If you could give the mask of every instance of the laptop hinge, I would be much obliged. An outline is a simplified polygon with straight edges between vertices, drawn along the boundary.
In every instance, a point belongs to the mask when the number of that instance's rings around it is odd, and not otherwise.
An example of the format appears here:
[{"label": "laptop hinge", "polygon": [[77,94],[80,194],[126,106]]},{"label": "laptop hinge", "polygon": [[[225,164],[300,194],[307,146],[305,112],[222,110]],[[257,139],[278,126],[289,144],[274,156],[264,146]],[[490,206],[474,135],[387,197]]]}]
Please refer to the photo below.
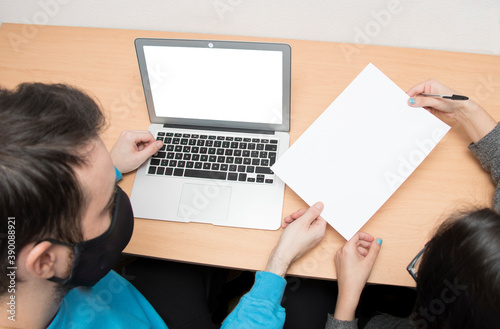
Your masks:
[{"label": "laptop hinge", "polygon": [[260,134],[264,134],[273,135],[276,133],[273,131],[264,130],[250,129],[239,128],[217,127],[204,127],[189,125],[167,124],[163,124],[164,129],[165,128],[172,128],[187,129],[202,130],[219,131],[236,132],[243,133]]}]

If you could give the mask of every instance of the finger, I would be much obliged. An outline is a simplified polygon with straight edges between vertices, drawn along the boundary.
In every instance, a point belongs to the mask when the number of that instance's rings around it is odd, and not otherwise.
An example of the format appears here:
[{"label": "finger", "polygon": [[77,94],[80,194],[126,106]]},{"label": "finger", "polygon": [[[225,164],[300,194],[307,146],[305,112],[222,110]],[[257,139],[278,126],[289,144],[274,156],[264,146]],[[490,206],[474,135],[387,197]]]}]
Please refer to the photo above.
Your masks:
[{"label": "finger", "polygon": [[368,252],[368,253],[365,258],[372,267],[381,249],[382,239],[378,239],[376,243],[373,243]]},{"label": "finger", "polygon": [[281,226],[282,228],[286,228],[289,224],[293,222],[295,220],[290,216],[286,216],[283,220],[283,222]]},{"label": "finger", "polygon": [[295,220],[301,216],[306,212],[306,209],[299,209],[299,210],[295,212],[290,215],[286,216],[284,219],[284,221],[286,224],[287,225]]},{"label": "finger", "polygon": [[160,141],[156,141],[153,143],[151,143],[144,148],[144,149],[140,151],[141,153],[146,155],[146,157],[152,156],[153,155],[157,153],[163,145],[163,142],[159,140]]},{"label": "finger", "polygon": [[136,145],[138,151],[141,151],[149,145],[152,143],[140,143]]},{"label": "finger", "polygon": [[363,246],[358,246],[357,249],[358,252],[361,256],[366,257],[368,255],[369,249],[370,248],[361,247]]},{"label": "finger", "polygon": [[131,136],[135,143],[136,142],[137,144],[142,143],[151,143],[155,141],[155,139],[151,132],[149,131],[131,131]]},{"label": "finger", "polygon": [[352,238],[345,243],[344,247],[348,247],[355,248],[357,247],[357,244],[360,238],[360,233],[363,233],[361,232],[357,232]]},{"label": "finger", "polygon": [[374,237],[367,233],[360,231],[359,231],[357,235],[358,235],[358,239],[370,242],[374,241]]},{"label": "finger", "polygon": [[302,216],[306,211],[306,209],[300,209],[285,217],[292,221]]},{"label": "finger", "polygon": [[359,240],[357,244],[358,247],[361,247],[367,249],[371,246],[372,242],[367,241],[363,240]]},{"label": "finger", "polygon": [[353,252],[357,252],[359,239],[360,239],[360,234],[362,234],[362,232],[357,232],[357,233],[353,235],[353,236],[350,240],[345,243],[343,248],[346,250],[352,250]]},{"label": "finger", "polygon": [[308,209],[300,209],[290,215],[293,219],[296,219],[302,216],[307,210]]},{"label": "finger", "polygon": [[415,96],[413,97],[408,99],[408,105],[412,107],[418,107],[433,108],[444,111],[447,105],[448,106],[449,105],[449,101],[440,98],[421,96]]},{"label": "finger", "polygon": [[425,91],[427,82],[423,82],[414,86],[407,91],[407,95],[410,97],[413,97],[418,94],[426,92]]},{"label": "finger", "polygon": [[281,227],[284,228],[285,228],[290,224],[302,216],[306,213],[307,209],[300,209],[290,215],[285,217]]},{"label": "finger", "polygon": [[434,79],[429,79],[425,81],[416,85],[410,89],[407,93],[408,97],[413,97],[421,93],[444,94],[451,93],[449,94],[457,93],[456,91],[444,85],[438,81]]},{"label": "finger", "polygon": [[360,233],[360,238],[357,242],[357,250],[360,255],[365,256],[367,255],[370,248],[373,242],[373,238],[371,235],[361,232]]}]

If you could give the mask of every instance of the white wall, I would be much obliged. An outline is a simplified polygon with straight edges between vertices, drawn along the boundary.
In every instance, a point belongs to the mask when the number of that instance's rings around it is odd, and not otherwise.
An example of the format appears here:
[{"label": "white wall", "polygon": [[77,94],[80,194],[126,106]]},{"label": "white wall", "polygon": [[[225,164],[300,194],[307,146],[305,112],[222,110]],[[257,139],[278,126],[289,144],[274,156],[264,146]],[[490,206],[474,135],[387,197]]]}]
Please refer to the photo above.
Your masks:
[{"label": "white wall", "polygon": [[375,0],[354,0],[346,1],[322,0],[134,0],[0,0],[0,21],[4,22],[133,29],[242,35],[330,41],[445,50],[500,55],[500,0],[420,0],[416,1],[394,0],[387,1]]}]

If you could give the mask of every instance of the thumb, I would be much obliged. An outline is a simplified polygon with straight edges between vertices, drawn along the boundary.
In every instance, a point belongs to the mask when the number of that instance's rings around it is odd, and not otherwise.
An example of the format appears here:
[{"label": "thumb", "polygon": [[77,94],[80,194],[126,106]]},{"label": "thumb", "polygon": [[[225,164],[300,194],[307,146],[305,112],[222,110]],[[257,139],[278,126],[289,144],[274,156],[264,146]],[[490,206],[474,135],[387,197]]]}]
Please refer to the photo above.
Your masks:
[{"label": "thumb", "polygon": [[366,259],[371,263],[372,267],[381,249],[382,239],[378,239],[377,238],[376,243],[372,243],[372,244],[365,259]]},{"label": "thumb", "polygon": [[309,225],[319,217],[323,210],[324,206],[325,205],[321,202],[316,202],[313,206],[308,209],[303,216],[305,219],[305,220]]},{"label": "thumb", "polygon": [[161,141],[156,141],[152,143],[151,143],[141,151],[146,154],[148,157],[153,155],[157,153],[163,145],[163,142]]}]

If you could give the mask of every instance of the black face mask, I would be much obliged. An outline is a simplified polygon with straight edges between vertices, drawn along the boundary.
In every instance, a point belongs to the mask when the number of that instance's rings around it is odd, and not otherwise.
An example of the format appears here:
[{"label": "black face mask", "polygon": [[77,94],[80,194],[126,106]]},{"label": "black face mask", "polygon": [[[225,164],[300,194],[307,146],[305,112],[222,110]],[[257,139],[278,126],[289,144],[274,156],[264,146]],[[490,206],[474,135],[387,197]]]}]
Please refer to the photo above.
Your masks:
[{"label": "black face mask", "polygon": [[53,239],[45,239],[41,241],[48,241],[52,243],[73,247],[73,262],[70,274],[66,279],[53,277],[48,280],[66,285],[83,286],[93,286],[106,275],[108,274],[117,263],[123,250],[129,242],[132,235],[134,223],[134,217],[130,201],[126,193],[118,186],[117,186],[111,223],[107,231],[95,238],[74,244],[70,244]]}]

